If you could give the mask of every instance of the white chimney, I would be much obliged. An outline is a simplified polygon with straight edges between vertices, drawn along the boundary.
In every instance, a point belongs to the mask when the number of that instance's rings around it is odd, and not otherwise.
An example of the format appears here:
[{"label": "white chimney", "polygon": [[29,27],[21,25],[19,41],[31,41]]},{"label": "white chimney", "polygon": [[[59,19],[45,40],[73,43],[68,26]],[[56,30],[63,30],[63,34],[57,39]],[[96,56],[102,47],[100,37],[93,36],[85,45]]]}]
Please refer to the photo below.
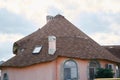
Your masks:
[{"label": "white chimney", "polygon": [[48,22],[54,18],[55,17],[49,15],[47,16],[46,17],[46,21]]},{"label": "white chimney", "polygon": [[56,50],[56,37],[54,36],[48,36],[48,54],[53,55],[54,55],[54,54]]}]

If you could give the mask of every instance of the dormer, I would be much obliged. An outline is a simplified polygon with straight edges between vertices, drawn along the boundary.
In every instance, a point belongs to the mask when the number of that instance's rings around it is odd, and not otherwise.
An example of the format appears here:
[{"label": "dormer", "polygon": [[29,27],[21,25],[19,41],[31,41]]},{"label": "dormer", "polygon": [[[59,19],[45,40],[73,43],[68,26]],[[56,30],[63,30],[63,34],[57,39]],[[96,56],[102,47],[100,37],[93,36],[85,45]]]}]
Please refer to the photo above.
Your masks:
[{"label": "dormer", "polygon": [[17,54],[16,55],[20,53],[23,53],[24,49],[25,48],[20,47],[17,43],[14,43],[13,48],[13,54]]}]

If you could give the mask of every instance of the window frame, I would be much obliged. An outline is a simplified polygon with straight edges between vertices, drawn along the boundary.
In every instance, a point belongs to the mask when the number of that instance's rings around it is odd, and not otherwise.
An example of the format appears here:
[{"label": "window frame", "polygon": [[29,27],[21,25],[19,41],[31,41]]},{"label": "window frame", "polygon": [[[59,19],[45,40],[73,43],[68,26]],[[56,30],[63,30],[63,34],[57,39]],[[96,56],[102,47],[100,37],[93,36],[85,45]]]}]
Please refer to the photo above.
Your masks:
[{"label": "window frame", "polygon": [[106,63],[106,68],[109,69],[114,70],[114,64],[108,63],[107,65]]},{"label": "window frame", "polygon": [[[93,80],[89,78],[91,78],[90,75],[90,69],[94,69],[94,76],[95,75],[97,70],[96,69],[101,67],[100,63],[98,62],[100,61],[94,60],[90,60],[88,67],[88,76],[89,80]],[[98,65],[96,67],[92,66],[91,67],[91,63],[96,63]],[[96,76],[92,77],[94,78]]]},{"label": "window frame", "polygon": [[32,51],[32,54],[39,54],[41,51],[43,47],[42,45],[36,45]]},{"label": "window frame", "polygon": [[66,63],[70,61],[74,63],[75,64],[76,72],[76,77],[77,75],[76,80],[80,79],[79,78],[78,73],[78,66],[75,60],[69,59],[70,60],[66,60],[63,64],[63,73],[62,72],[63,76],[63,80],[65,80],[65,76],[64,73],[65,74],[64,70],[66,67],[65,68],[65,63]]},{"label": "window frame", "polygon": [[7,73],[4,73],[3,76],[3,80],[9,80],[9,78]]}]

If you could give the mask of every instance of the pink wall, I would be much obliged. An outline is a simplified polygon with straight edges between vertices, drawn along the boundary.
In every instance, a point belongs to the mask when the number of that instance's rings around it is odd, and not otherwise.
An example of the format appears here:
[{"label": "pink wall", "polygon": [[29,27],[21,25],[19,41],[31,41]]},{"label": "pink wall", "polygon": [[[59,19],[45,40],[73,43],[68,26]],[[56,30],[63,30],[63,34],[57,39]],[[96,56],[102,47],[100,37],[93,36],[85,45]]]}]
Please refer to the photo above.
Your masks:
[{"label": "pink wall", "polygon": [[[87,67],[88,63],[87,65],[88,61],[87,60],[73,59],[73,60],[77,62],[78,68],[78,74],[79,80],[87,80],[86,74],[87,72]],[[63,80],[64,75],[63,74],[63,65],[65,61],[71,59],[69,58],[61,57],[57,59],[57,71],[58,75],[57,73],[57,79],[59,80]]]},{"label": "pink wall", "polygon": [[22,68],[11,68],[3,69],[2,71],[2,75],[5,73],[7,73],[9,77],[9,80],[55,80],[55,78],[54,74],[56,74],[55,71],[56,73],[55,68],[55,61],[47,63],[45,63],[43,65],[43,63],[36,65],[28,67]]},{"label": "pink wall", "polygon": [[[89,64],[90,60],[86,60],[76,59],[61,57],[58,58],[56,64],[57,62],[57,71],[58,75],[57,73],[57,79],[55,80],[63,80],[64,75],[63,74],[63,65],[65,61],[71,59],[75,61],[77,63],[78,67],[78,76],[79,80],[88,80],[89,78],[89,72],[88,67],[89,69]],[[102,68],[105,68],[105,65],[109,63],[110,64],[114,64],[114,72],[116,72],[115,65],[116,67],[116,64],[112,62],[104,60],[99,60],[99,62]]]},{"label": "pink wall", "polygon": [[[63,74],[64,70],[63,72],[63,65],[65,61],[71,59],[71,58],[62,57],[58,57],[55,61],[44,63],[37,64],[29,67],[19,68],[6,68],[2,70],[2,76],[4,73],[8,73],[9,79],[10,80],[63,80],[64,75]],[[78,59],[74,59],[73,58],[74,62],[75,60],[78,66],[78,74],[79,80],[88,80],[89,77],[88,72],[88,68],[90,60],[82,60]],[[106,62],[107,63],[111,63],[112,62],[101,60],[100,61],[101,67],[105,67]],[[115,67],[115,64],[114,65]]]}]

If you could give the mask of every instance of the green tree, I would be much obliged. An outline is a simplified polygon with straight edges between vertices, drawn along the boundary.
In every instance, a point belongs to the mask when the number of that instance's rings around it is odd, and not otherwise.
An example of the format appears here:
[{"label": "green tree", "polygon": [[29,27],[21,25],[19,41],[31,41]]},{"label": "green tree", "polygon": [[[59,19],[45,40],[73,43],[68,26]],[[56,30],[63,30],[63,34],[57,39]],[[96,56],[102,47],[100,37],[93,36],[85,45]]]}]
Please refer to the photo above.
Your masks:
[{"label": "green tree", "polygon": [[110,69],[98,68],[95,76],[97,78],[113,78],[114,74],[112,69]]}]

